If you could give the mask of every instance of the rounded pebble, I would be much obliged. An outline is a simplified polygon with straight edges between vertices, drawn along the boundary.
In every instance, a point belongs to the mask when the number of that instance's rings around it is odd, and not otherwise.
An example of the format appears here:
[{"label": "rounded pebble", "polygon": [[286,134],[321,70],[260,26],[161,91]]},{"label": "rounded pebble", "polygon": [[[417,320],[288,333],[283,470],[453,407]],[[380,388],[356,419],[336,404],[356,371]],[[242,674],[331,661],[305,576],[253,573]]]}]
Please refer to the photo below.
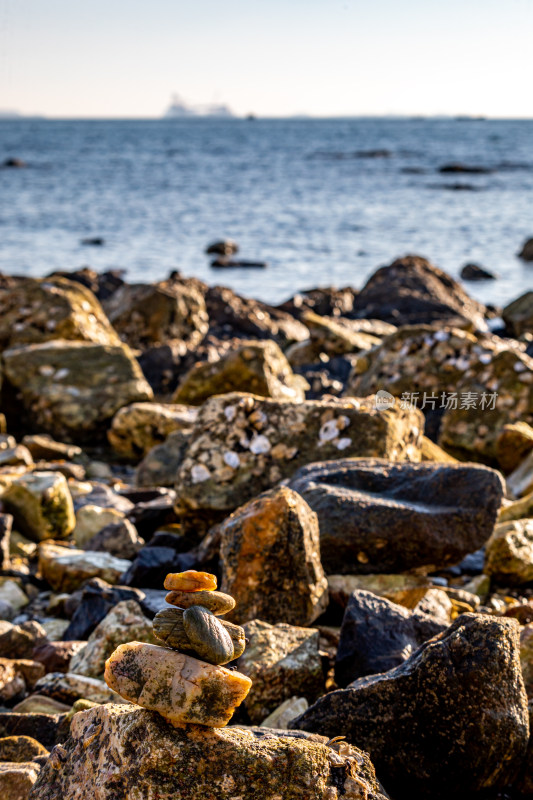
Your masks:
[{"label": "rounded pebble", "polygon": [[233,643],[229,634],[218,619],[212,613],[202,606],[192,606],[183,612],[183,626],[191,644],[200,658],[214,665],[222,665],[234,659],[234,650]]},{"label": "rounded pebble", "polygon": [[220,616],[228,613],[235,608],[236,602],[230,595],[216,591],[203,591],[194,592],[176,591],[169,592],[166,597],[166,602],[172,605],[185,609],[197,605],[202,606],[212,612],[215,616]]},{"label": "rounded pebble", "polygon": [[164,582],[164,588],[171,591],[193,592],[204,591],[212,591],[217,589],[217,579],[215,575],[209,573],[192,570],[188,570],[180,573],[168,573]]}]

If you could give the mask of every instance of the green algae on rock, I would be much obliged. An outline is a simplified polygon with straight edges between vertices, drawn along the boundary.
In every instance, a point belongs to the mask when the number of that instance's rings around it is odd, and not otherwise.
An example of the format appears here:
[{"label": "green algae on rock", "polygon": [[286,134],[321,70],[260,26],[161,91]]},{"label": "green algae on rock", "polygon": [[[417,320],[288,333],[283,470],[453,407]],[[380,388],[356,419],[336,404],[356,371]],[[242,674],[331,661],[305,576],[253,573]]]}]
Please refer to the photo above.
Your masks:
[{"label": "green algae on rock", "polygon": [[328,744],[327,738],[288,732],[284,735],[265,729],[245,729],[234,727],[215,729],[192,725],[172,728],[158,715],[145,710],[120,705],[99,707],[76,715],[71,722],[71,739],[48,760],[33,791],[32,800],[93,800],[113,800],[117,798],[158,796],[159,800],[303,800],[383,800],[371,761],[365,753],[342,742]]}]

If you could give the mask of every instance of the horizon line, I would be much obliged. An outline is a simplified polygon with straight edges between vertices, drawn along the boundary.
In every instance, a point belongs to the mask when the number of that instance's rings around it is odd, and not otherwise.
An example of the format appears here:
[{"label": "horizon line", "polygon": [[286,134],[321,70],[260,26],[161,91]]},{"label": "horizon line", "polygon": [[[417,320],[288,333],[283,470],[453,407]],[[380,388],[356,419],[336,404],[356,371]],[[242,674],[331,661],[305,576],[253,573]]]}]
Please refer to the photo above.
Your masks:
[{"label": "horizon line", "polygon": [[271,114],[263,115],[253,112],[241,115],[221,116],[202,115],[178,117],[156,116],[147,115],[139,116],[132,115],[120,116],[93,115],[83,116],[55,115],[48,115],[41,113],[30,114],[26,113],[0,110],[0,122],[29,121],[112,121],[183,122],[214,121],[223,122],[291,120],[295,121],[372,119],[423,120],[475,121],[533,121],[533,116],[500,116],[480,114],[450,113],[365,113],[343,114],[309,114],[304,112],[289,114]]}]

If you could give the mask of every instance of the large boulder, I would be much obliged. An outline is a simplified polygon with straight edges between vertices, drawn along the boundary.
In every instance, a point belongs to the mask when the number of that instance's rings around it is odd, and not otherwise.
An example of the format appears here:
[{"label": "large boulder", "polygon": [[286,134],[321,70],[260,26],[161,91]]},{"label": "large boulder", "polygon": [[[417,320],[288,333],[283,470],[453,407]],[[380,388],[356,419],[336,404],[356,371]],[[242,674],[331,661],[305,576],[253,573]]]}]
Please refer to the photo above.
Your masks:
[{"label": "large boulder", "polygon": [[326,739],[260,729],[226,728],[214,729],[197,726],[172,727],[157,714],[129,706],[101,706],[76,714],[71,723],[71,737],[65,745],[55,750],[43,769],[32,794],[32,800],[111,800],[118,798],[156,797],[160,800],[273,800],[332,800],[341,793],[344,800],[384,800],[368,757],[356,748],[337,742],[330,745]]},{"label": "large boulder", "polygon": [[398,408],[378,410],[372,398],[300,402],[278,401],[242,393],[232,393],[211,398],[201,408],[177,477],[177,485],[182,501],[192,508],[232,509],[293,474],[300,467],[313,461],[333,459],[342,452],[346,457],[365,456],[385,457],[393,461],[420,460],[420,444],[423,427],[423,415],[419,410]]},{"label": "large boulder", "polygon": [[236,391],[243,391],[280,400],[286,399],[300,401],[305,399],[306,380],[294,374],[289,363],[279,347],[274,341],[246,341],[240,346],[230,351],[218,361],[198,363],[184,375],[173,397],[173,402],[194,405],[200,405],[211,396]]},{"label": "large boulder", "polygon": [[361,677],[390,670],[406,661],[419,646],[429,639],[445,630],[447,625],[436,618],[415,609],[411,611],[384,598],[376,596],[371,592],[358,590],[353,593],[348,601],[342,624],[335,664],[335,678],[338,685],[343,687]]},{"label": "large boulder", "polygon": [[394,261],[391,265],[380,268],[371,276],[354,301],[354,311],[360,316],[381,319],[396,325],[407,325],[431,323],[439,320],[456,321],[462,327],[469,325],[482,330],[486,330],[483,306],[469,297],[460,284],[445,272],[437,268],[424,258],[412,254]]},{"label": "large boulder", "polygon": [[468,458],[496,464],[498,457],[498,436],[505,424],[521,421],[533,425],[533,358],[517,349],[510,348],[492,355],[492,359],[487,361],[482,370],[469,368],[456,386],[457,402],[448,404],[442,418],[439,443],[445,450],[463,459]]},{"label": "large boulder", "polygon": [[10,287],[0,287],[0,351],[18,345],[39,343],[54,339],[76,340],[90,342],[103,345],[118,345],[119,337],[110,324],[99,303],[91,291],[77,283],[61,278],[54,277],[42,279],[24,278],[12,278]]},{"label": "large boulder", "polygon": [[135,401],[152,400],[152,391],[128,348],[122,345],[103,345],[75,341],[55,340],[48,342],[11,348],[3,353],[5,377],[18,396],[31,425],[62,440],[86,440],[104,436],[106,427],[118,409]]},{"label": "large boulder", "polygon": [[108,440],[117,454],[125,459],[138,460],[146,456],[152,448],[163,443],[172,432],[179,431],[189,431],[194,424],[197,414],[197,409],[185,405],[153,403],[137,403],[121,408],[113,418],[108,434]]},{"label": "large boulder", "polygon": [[479,549],[492,533],[503,495],[504,485],[500,474],[490,468],[474,465],[423,462],[419,464],[393,463],[380,459],[340,459],[308,465],[295,474],[289,486],[303,497],[318,516],[322,562],[327,573],[382,573],[401,572],[421,567],[450,565],[460,562],[464,556]]},{"label": "large boulder", "polygon": [[244,626],[246,636],[248,643],[245,651],[238,661],[238,669],[252,680],[252,686],[244,702],[245,707],[252,722],[260,723],[284,701],[295,695],[304,697],[312,703],[324,690],[325,678],[319,648],[319,633],[317,629],[292,626],[282,623],[271,625],[260,620],[253,620]]},{"label": "large boulder", "polygon": [[478,791],[503,788],[513,781],[525,756],[529,733],[527,702],[519,660],[519,627],[516,621],[475,614],[463,614],[446,631],[422,645],[405,663],[387,672],[357,680],[347,688],[326,694],[289,726],[332,736],[345,735],[348,741],[368,751],[381,779],[395,798],[470,797]]},{"label": "large boulder", "polygon": [[303,499],[289,488],[283,486],[266,492],[238,509],[220,525],[220,550],[221,590],[234,597],[238,605],[227,617],[240,624],[255,618],[274,623],[280,620],[295,625],[309,625],[325,610],[328,600],[326,580],[320,559],[319,532],[317,518]]},{"label": "large boulder", "polygon": [[142,348],[177,340],[183,344],[183,355],[187,348],[193,348],[200,343],[208,329],[208,318],[203,294],[193,282],[176,278],[152,284],[123,285],[104,302],[104,308],[111,322],[124,342],[135,348]]}]

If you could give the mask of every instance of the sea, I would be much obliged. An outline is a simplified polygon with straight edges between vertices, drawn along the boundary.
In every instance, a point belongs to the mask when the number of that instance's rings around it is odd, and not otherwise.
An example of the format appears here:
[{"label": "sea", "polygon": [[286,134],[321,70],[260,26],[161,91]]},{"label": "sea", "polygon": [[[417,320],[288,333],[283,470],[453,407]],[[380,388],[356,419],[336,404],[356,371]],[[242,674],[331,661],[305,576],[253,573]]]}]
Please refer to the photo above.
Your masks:
[{"label": "sea", "polygon": [[[533,235],[533,122],[478,119],[372,118],[330,119],[268,119],[54,120],[21,118],[0,120],[0,163],[15,157],[27,163],[26,169],[0,169],[0,272],[36,276],[88,266],[97,270],[122,269],[129,283],[164,279],[173,269],[275,304],[302,290],[320,286],[361,286],[378,267],[408,253],[422,255],[457,278],[464,263],[475,262],[497,274],[497,280],[466,285],[470,293],[483,302],[501,305],[533,287],[533,266],[516,257],[523,242]],[[213,269],[205,247],[218,239],[235,239],[242,259],[268,263],[266,269]],[[474,168],[476,172],[441,172],[441,168],[452,163]],[[104,246],[86,246],[81,240],[101,236]]]}]

